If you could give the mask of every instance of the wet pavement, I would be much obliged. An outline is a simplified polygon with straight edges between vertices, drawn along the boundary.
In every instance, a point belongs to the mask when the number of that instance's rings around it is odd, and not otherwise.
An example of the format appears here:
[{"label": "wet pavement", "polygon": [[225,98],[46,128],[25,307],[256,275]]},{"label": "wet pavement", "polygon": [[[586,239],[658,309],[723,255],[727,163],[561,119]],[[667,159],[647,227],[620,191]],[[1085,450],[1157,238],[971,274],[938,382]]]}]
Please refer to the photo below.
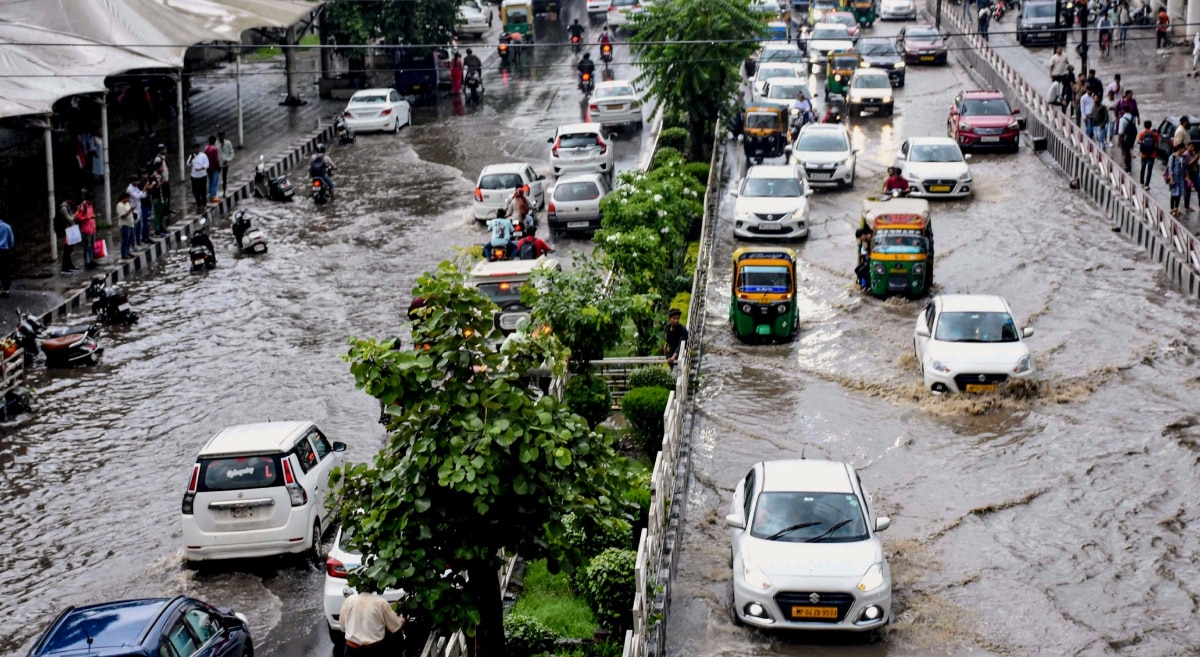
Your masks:
[{"label": "wet pavement", "polygon": [[[236,257],[227,221],[212,229],[220,263],[211,273],[190,274],[182,252],[172,253],[149,274],[124,286],[142,320],[134,327],[105,329],[103,362],[95,368],[70,371],[34,370],[28,381],[37,391],[37,411],[0,426],[0,496],[7,508],[0,523],[0,612],[9,620],[0,634],[0,654],[17,655],[62,607],[130,597],[186,593],[249,616],[259,655],[327,655],[330,649],[321,612],[322,571],[290,559],[271,559],[190,570],[182,566],[179,503],[198,447],[225,425],[270,419],[311,418],[334,439],[347,442],[352,459],[369,459],[383,438],[374,401],[355,389],[343,355],[348,336],[408,334],[400,320],[417,276],[461,248],[483,242],[484,230],[470,219],[470,194],[479,171],[486,163],[526,160],[548,174],[548,139],[557,124],[579,121],[583,110],[570,73],[572,57],[567,48],[540,48],[523,74],[503,78],[489,46],[485,48],[485,106],[467,109],[444,97],[436,109],[417,109],[413,125],[397,135],[361,135],[355,145],[330,150],[339,167],[337,200],[318,209],[304,197],[289,205],[253,199],[245,204],[266,235],[270,252],[260,257]],[[623,133],[616,146],[618,171],[636,166],[652,132]],[[567,40],[555,23],[539,22],[539,44]],[[589,248],[588,240],[549,240],[558,249]],[[618,77],[633,76],[628,65],[615,68]]]},{"label": "wet pavement", "polygon": [[[1029,343],[1040,373],[1038,386],[1001,394],[933,397],[923,388],[912,348],[913,323],[926,302],[862,297],[851,279],[861,199],[879,188],[896,147],[908,136],[945,135],[945,114],[956,91],[977,86],[961,68],[910,69],[893,119],[861,118],[849,123],[860,152],[856,189],[837,192],[818,191],[812,199],[812,235],[799,246],[801,332],[791,345],[745,346],[733,338],[727,324],[732,249],[730,187],[739,182],[745,159],[727,145],[717,237],[709,280],[686,519],[667,628],[669,656],[785,655],[892,656],[959,655],[1180,655],[1200,652],[1193,620],[1200,598],[1200,587],[1190,575],[1200,554],[1192,492],[1200,471],[1196,324],[1200,309],[1162,283],[1159,267],[1108,228],[1108,221],[1027,149],[1015,155],[976,154],[970,163],[978,192],[970,201],[935,202],[932,209],[938,244],[935,292],[999,293],[1011,303],[1018,322],[1037,329]],[[773,633],[735,627],[730,620],[729,538],[723,521],[734,485],[758,460],[801,457],[850,461],[892,526],[881,535],[892,568],[895,623],[877,638]],[[876,24],[876,34],[894,34],[900,25]]]}]

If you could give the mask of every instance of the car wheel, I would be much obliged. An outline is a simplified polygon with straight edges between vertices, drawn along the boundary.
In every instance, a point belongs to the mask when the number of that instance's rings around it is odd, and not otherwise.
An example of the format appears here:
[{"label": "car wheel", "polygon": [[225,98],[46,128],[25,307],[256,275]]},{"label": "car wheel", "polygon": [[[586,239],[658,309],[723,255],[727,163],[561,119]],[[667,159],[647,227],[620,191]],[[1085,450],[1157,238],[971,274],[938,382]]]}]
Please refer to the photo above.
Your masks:
[{"label": "car wheel", "polygon": [[309,553],[311,558],[315,564],[322,567],[324,560],[324,556],[322,540],[322,534],[320,520],[315,520],[313,526],[311,540],[312,542]]},{"label": "car wheel", "polygon": [[394,122],[393,127],[391,131],[395,134],[399,134],[401,128],[401,124],[399,116],[397,116]]},{"label": "car wheel", "polygon": [[344,646],[345,636],[342,631],[333,629],[332,627],[327,624],[328,635],[334,647],[334,655],[341,657],[344,653]]},{"label": "car wheel", "polygon": [[[733,592],[733,585],[731,581],[729,585],[730,590],[729,603],[731,618],[733,625],[737,627],[744,627],[745,623],[741,619],[736,608],[736,601]],[[731,555],[731,563],[732,561],[732,553]]]}]

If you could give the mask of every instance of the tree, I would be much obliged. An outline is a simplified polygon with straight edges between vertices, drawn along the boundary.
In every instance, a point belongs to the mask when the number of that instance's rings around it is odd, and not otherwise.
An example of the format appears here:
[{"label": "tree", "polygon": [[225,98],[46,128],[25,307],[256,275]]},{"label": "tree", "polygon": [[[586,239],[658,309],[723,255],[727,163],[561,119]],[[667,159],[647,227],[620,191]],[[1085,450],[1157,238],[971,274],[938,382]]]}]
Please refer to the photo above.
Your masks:
[{"label": "tree", "polygon": [[397,587],[412,592],[406,607],[427,613],[435,627],[449,631],[460,629],[475,637],[476,657],[504,655],[503,611],[496,573],[502,562],[501,550],[531,559],[546,557],[553,567],[571,570],[583,559],[578,546],[570,545],[562,518],[569,513],[605,518],[610,525],[632,515],[623,500],[626,461],[615,452],[612,437],[590,431],[584,420],[530,384],[526,373],[536,367],[562,374],[566,351],[552,334],[542,331],[513,334],[498,349],[490,335],[494,305],[465,279],[465,261],[443,262],[435,273],[422,275],[413,294],[427,299],[413,328],[413,340],[421,350],[395,350],[372,339],[352,339],[347,359],[358,386],[383,402],[390,417],[388,442],[370,463],[350,465],[333,474],[334,484],[343,497],[339,520],[352,529],[351,544],[365,555],[364,567],[350,574],[351,584],[376,591]]},{"label": "tree", "polygon": [[[383,0],[364,2],[360,0],[334,0],[324,6],[323,28],[328,24],[330,38],[337,44],[358,45],[371,43],[379,40],[388,44],[412,44],[423,45],[445,43],[453,36],[453,29],[456,19],[456,3],[440,0]],[[338,51],[350,58],[352,71],[362,71],[365,65],[365,48],[337,48]]]},{"label": "tree", "polygon": [[[682,111],[688,117],[690,133],[694,136],[705,135],[722,110],[727,110],[736,96],[740,79],[737,69],[745,59],[754,53],[764,28],[762,20],[749,9],[748,0],[667,0],[653,5],[634,19],[630,48],[638,57],[642,72],[637,79],[651,95],[670,110]],[[691,143],[691,159],[698,161],[703,159],[704,139],[692,138]]]}]

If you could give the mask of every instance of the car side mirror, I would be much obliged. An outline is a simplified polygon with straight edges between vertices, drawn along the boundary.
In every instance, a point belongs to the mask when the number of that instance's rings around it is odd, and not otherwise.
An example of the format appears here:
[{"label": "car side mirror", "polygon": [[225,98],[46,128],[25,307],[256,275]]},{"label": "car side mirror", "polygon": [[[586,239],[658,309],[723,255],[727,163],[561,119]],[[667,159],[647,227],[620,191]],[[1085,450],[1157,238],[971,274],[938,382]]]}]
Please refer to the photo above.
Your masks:
[{"label": "car side mirror", "polygon": [[964,155],[964,159],[967,160],[973,159],[972,158],[972,154],[968,153]]},{"label": "car side mirror", "polygon": [[1011,111],[1013,115],[1017,115],[1021,113],[1020,109],[1019,108],[1015,108]]},{"label": "car side mirror", "polygon": [[929,329],[925,326],[919,326],[915,332],[917,336],[922,337],[926,337],[926,338],[930,337]]},{"label": "car side mirror", "polygon": [[861,150],[861,148],[856,148],[851,152],[855,155],[859,154]]},{"label": "car side mirror", "polygon": [[904,154],[899,152],[896,156],[896,160],[901,161],[906,159]]},{"label": "car side mirror", "polygon": [[615,141],[619,135],[615,132],[610,132],[607,136],[608,140],[611,142]]},{"label": "car side mirror", "polygon": [[347,450],[347,446],[344,442],[336,441],[332,443],[332,448],[334,452],[343,452]]},{"label": "car side mirror", "polygon": [[536,179],[537,180],[542,181],[546,180],[546,176],[543,174],[539,174]]},{"label": "car side mirror", "polygon": [[725,522],[728,527],[736,529],[745,529],[745,523],[739,514],[728,514],[725,518]]},{"label": "car side mirror", "polygon": [[729,194],[733,197],[738,197],[739,195],[739,191],[737,190],[731,190]]},{"label": "car side mirror", "polygon": [[814,195],[814,191],[810,188],[806,188],[804,194],[805,198],[810,197]]},{"label": "car side mirror", "polygon": [[1022,337],[1027,338],[1031,338],[1034,334],[1034,329],[1031,327],[1024,327],[1022,330]]},{"label": "car side mirror", "polygon": [[875,527],[875,531],[880,532],[884,531],[890,527],[890,522],[891,522],[889,517],[879,517],[876,521]]},{"label": "car side mirror", "polygon": [[552,137],[547,139],[546,143],[551,144],[555,143],[554,142],[554,138]]}]

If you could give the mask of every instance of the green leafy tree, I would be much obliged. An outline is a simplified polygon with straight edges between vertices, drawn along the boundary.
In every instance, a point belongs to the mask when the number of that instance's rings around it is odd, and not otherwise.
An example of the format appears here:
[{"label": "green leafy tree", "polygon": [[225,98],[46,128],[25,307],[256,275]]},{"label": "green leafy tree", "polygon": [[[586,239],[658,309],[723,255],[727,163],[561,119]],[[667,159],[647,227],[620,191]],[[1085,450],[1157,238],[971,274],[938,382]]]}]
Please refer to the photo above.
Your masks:
[{"label": "green leafy tree", "polygon": [[763,30],[762,20],[749,10],[749,0],[665,0],[640,13],[634,21],[630,45],[643,69],[637,80],[669,111],[680,111],[687,115],[691,136],[691,159],[703,160],[703,139],[695,137],[709,133],[709,126],[722,110],[728,110],[737,94],[740,80],[738,68],[745,59],[754,53]]},{"label": "green leafy tree", "polygon": [[513,334],[498,349],[491,331],[492,303],[466,280],[467,259],[442,263],[435,273],[421,276],[413,293],[428,302],[413,325],[413,343],[430,345],[421,351],[393,350],[388,342],[354,338],[346,358],[358,386],[383,402],[391,419],[386,444],[370,462],[346,466],[333,474],[333,483],[344,499],[338,520],[353,529],[351,545],[365,555],[364,567],[350,574],[351,584],[367,590],[403,589],[412,593],[405,606],[428,614],[434,626],[445,631],[461,629],[474,638],[477,657],[504,656],[503,611],[496,573],[502,563],[501,550],[531,559],[546,558],[553,568],[571,570],[582,561],[581,550],[568,542],[562,516],[571,513],[609,519],[629,515],[623,497],[625,460],[615,452],[613,438],[591,431],[584,420],[532,386],[526,373],[540,367],[561,375],[567,354],[555,336],[542,331]]},{"label": "green leafy tree", "polygon": [[[337,44],[359,45],[369,43],[377,39],[389,44],[430,44],[445,43],[452,37],[456,16],[456,4],[445,0],[333,0],[325,5],[322,23],[325,36]],[[361,48],[338,49],[354,60],[361,61],[365,53]]]}]

